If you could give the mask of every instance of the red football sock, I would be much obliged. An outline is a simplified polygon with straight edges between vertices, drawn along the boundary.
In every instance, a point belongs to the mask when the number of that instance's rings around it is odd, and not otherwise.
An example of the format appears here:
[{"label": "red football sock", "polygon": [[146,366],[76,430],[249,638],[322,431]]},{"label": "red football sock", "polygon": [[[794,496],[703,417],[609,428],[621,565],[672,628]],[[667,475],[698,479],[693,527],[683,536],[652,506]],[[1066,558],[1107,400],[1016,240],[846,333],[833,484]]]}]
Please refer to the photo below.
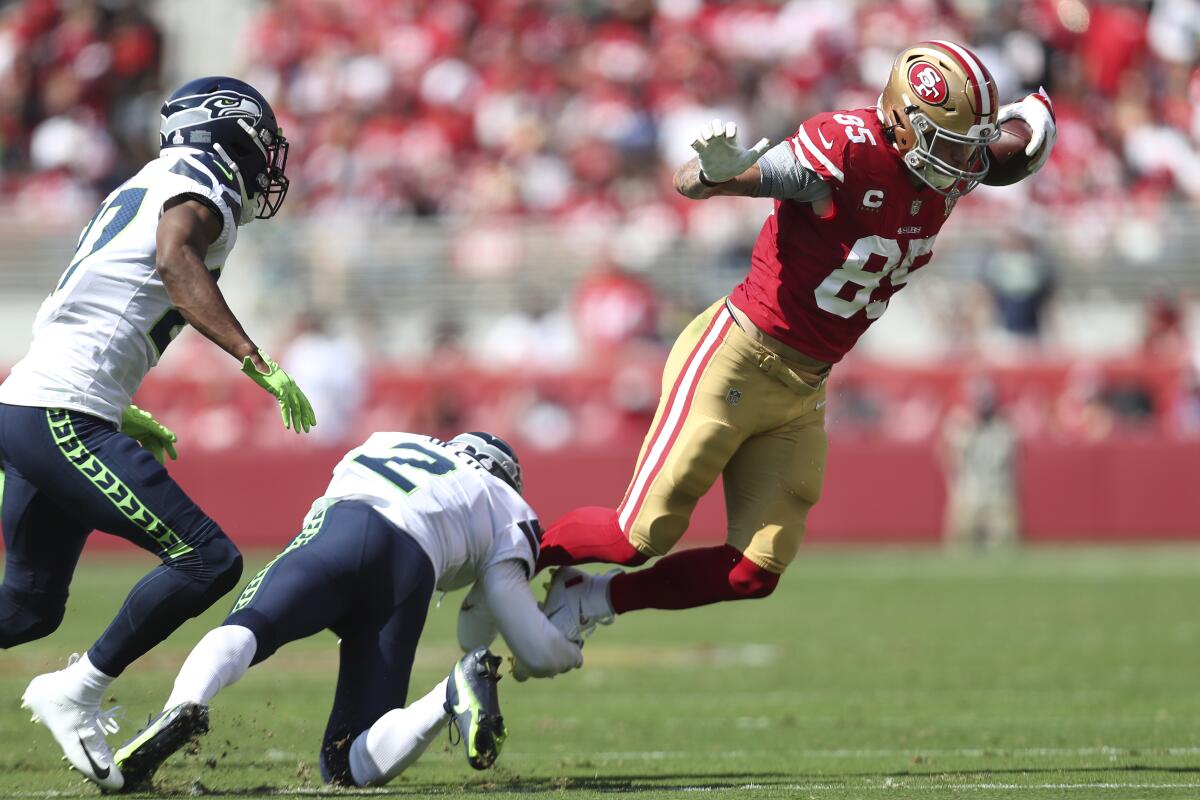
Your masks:
[{"label": "red football sock", "polygon": [[551,525],[543,535],[537,569],[541,570],[547,567],[597,562],[611,563],[629,566],[639,566],[649,559],[632,545],[619,526],[617,512],[613,509],[597,507],[583,507],[572,511]]},{"label": "red football sock", "polygon": [[614,576],[609,587],[609,596],[614,612],[621,613],[646,608],[679,610],[725,601],[763,597],[771,594],[781,576],[763,569],[745,557],[734,546],[725,546],[687,550],[665,556],[650,568]]}]

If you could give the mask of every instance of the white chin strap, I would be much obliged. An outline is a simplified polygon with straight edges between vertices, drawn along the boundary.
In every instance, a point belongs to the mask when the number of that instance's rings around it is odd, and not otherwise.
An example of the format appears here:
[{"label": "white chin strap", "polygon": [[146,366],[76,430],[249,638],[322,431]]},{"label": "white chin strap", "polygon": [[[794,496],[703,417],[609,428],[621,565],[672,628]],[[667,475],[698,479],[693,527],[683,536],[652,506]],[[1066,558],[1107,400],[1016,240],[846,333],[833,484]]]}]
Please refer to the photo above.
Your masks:
[{"label": "white chin strap", "polygon": [[219,143],[213,143],[214,149],[230,168],[235,176],[241,197],[241,210],[240,217],[237,221],[239,225],[247,225],[257,217],[257,202],[250,199],[247,193],[242,174],[238,166]]}]

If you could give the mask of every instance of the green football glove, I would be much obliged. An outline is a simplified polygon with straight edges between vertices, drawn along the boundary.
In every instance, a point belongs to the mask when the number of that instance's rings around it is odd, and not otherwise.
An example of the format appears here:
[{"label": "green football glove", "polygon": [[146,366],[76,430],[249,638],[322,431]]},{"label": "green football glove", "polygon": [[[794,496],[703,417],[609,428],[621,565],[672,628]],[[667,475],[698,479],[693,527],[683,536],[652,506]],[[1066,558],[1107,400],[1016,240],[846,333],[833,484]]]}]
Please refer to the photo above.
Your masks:
[{"label": "green football glove", "polygon": [[160,423],[148,412],[130,404],[122,413],[121,432],[133,438],[161,464],[165,462],[165,456],[168,455],[174,461],[178,457],[174,447],[177,437],[172,431]]},{"label": "green football glove", "polygon": [[307,433],[316,423],[315,414],[310,403],[293,379],[283,370],[260,348],[257,353],[268,366],[269,371],[265,373],[259,371],[248,356],[243,359],[242,370],[264,389],[276,397],[279,403],[283,424],[298,433],[302,430]]}]

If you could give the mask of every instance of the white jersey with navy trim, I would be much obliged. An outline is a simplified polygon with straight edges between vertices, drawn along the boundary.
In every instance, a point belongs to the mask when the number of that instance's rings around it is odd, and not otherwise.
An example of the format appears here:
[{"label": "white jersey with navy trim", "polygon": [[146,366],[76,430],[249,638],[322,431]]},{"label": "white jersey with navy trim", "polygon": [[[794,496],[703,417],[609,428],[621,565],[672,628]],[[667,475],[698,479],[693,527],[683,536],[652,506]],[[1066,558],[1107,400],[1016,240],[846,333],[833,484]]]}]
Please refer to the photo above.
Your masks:
[{"label": "white jersey with navy trim", "polygon": [[75,255],[35,318],[31,348],[0,387],[0,402],[16,405],[67,408],[117,422],[148,371],[158,362],[163,350],[186,323],[172,305],[156,268],[157,230],[164,203],[178,195],[195,194],[221,215],[223,223],[220,236],[208,249],[204,262],[218,277],[236,240],[242,198],[233,177],[213,155],[189,148],[169,148],[108,196],[80,236]]},{"label": "white jersey with navy trim", "polygon": [[534,511],[513,488],[484,470],[474,458],[459,452],[457,446],[432,437],[402,432],[374,433],[364,444],[351,450],[336,466],[326,493],[315,502],[311,514],[341,500],[363,500],[419,542],[432,561],[438,589],[449,592],[477,581],[488,567],[510,559],[521,563],[529,577],[533,575],[540,545],[540,532]]}]

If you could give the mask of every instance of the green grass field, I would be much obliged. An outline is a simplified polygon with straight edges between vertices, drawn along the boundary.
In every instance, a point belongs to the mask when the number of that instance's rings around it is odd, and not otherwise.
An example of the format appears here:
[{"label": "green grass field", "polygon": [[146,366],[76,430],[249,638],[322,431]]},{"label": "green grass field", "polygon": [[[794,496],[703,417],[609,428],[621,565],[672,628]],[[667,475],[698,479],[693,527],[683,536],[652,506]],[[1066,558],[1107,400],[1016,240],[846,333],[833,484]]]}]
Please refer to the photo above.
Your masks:
[{"label": "green grass field", "polygon": [[[699,791],[740,798],[1196,798],[1200,787],[1200,549],[1032,550],[998,557],[951,557],[933,551],[805,551],[774,597],[761,601],[677,613],[645,612],[621,618],[587,643],[584,670],[548,681],[500,684],[510,738],[495,771],[474,773],[459,750],[438,742],[421,762],[385,790],[333,793],[321,786],[315,756],[333,688],[336,643],[330,633],[289,646],[218,698],[212,713],[213,730],[195,754],[177,756],[159,774],[162,795],[239,797],[339,794],[422,796],[691,798]],[[68,653],[88,646],[148,561],[87,556],[76,579],[66,622],[54,636],[0,656],[0,797],[95,797],[99,793],[64,768],[50,735],[18,709],[18,697],[31,675],[61,666]],[[186,651],[225,611],[226,602],[187,626],[116,682],[113,695],[129,715],[122,739],[161,704]],[[413,696],[424,692],[453,665],[456,596],[432,609],[414,675]],[[256,554],[245,573],[250,576],[267,554]]]}]

